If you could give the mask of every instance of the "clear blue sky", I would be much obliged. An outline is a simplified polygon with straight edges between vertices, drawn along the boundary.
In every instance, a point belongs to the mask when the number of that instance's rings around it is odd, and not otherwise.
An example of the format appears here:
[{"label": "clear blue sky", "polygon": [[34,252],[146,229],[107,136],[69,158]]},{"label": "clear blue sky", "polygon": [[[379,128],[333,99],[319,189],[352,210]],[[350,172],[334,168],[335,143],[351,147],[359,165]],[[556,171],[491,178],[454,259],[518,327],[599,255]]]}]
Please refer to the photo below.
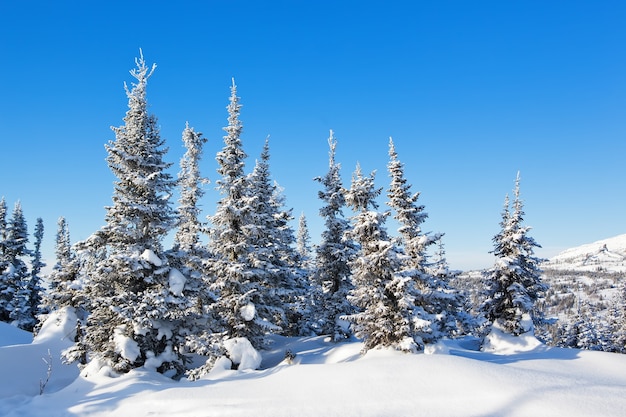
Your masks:
[{"label": "clear blue sky", "polygon": [[[115,137],[109,126],[120,126],[128,105],[122,83],[133,81],[128,73],[141,47],[147,61],[159,65],[148,86],[148,99],[170,149],[168,157],[176,174],[182,152],[181,133],[187,121],[208,138],[202,166],[204,175],[217,179],[215,153],[221,149],[231,77],[235,77],[242,103],[243,141],[251,169],[266,137],[270,135],[272,174],[282,187],[295,216],[305,212],[315,241],[320,233],[318,186],[311,178],[327,173],[329,128],[335,131],[344,182],[348,185],[357,160],[366,172],[377,169],[377,185],[387,187],[388,138],[392,136],[409,180],[429,215],[423,230],[444,233],[448,259],[454,269],[490,267],[493,234],[497,233],[504,196],[511,193],[517,171],[521,172],[527,224],[533,227],[531,234],[543,247],[536,254],[548,258],[563,249],[626,232],[625,216],[626,56],[626,3],[622,1],[315,1],[175,1],[83,1],[4,1],[0,7],[0,137],[1,145],[0,192],[11,207],[20,198],[31,234],[37,217],[45,219],[45,251],[52,256],[57,217],[67,217],[73,241],[83,239],[104,225],[104,207],[111,202],[113,176],[106,165],[104,144]],[[203,207],[212,214],[217,193],[210,184]]]}]

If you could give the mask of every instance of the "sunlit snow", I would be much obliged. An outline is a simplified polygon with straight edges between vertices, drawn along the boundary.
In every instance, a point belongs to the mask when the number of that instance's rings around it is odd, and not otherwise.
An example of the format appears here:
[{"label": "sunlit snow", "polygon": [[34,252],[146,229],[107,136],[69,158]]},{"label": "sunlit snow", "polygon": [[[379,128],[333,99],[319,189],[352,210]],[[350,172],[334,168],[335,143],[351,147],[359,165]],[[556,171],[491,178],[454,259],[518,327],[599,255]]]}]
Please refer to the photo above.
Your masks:
[{"label": "sunlit snow", "polygon": [[[530,336],[520,340],[503,334],[491,340],[491,352],[480,351],[476,339],[447,340],[428,348],[429,354],[406,354],[391,350],[373,350],[361,356],[361,343],[354,341],[334,344],[323,337],[299,338],[272,337],[273,347],[260,353],[261,362],[259,371],[241,366],[237,371],[225,366],[197,381],[174,381],[145,367],[114,378],[103,372],[80,376],[76,366],[61,364],[58,353],[72,344],[73,316],[62,312],[49,320],[33,343],[15,345],[15,328],[0,322],[0,344],[13,344],[0,347],[0,368],[4,371],[0,389],[0,415],[6,417],[197,416],[250,416],[254,417],[331,416],[351,417],[356,416],[556,416],[626,416],[626,355],[547,347]],[[244,341],[233,342],[229,354],[240,360],[253,353]],[[53,359],[51,377],[40,396],[40,383],[46,378],[48,349]],[[296,356],[290,360],[285,358],[287,350]]]}]

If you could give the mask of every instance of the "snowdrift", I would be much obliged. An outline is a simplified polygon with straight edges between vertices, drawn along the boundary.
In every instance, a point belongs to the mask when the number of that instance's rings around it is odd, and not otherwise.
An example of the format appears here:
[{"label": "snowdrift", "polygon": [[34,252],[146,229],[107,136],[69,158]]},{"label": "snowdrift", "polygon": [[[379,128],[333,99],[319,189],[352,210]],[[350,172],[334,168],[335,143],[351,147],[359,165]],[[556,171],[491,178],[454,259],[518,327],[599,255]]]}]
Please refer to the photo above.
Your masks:
[{"label": "snowdrift", "polygon": [[[489,351],[479,351],[477,339],[447,340],[430,347],[427,354],[409,354],[383,349],[360,354],[362,344],[357,341],[335,344],[321,337],[303,338],[273,337],[273,349],[263,352],[260,370],[234,370],[218,368],[198,381],[174,381],[150,370],[141,368],[115,378],[103,373],[80,377],[76,367],[61,364],[58,359],[59,352],[71,345],[72,316],[60,315],[47,323],[33,343],[0,347],[0,365],[6,372],[0,386],[0,415],[8,417],[133,416],[252,416],[256,417],[305,416],[527,416],[626,416],[626,355],[546,347],[528,334],[522,339],[502,334],[490,338]],[[54,359],[51,378],[43,393],[39,396],[39,381],[46,376],[46,364],[42,361],[49,349]],[[0,339],[14,330],[0,325]]]}]

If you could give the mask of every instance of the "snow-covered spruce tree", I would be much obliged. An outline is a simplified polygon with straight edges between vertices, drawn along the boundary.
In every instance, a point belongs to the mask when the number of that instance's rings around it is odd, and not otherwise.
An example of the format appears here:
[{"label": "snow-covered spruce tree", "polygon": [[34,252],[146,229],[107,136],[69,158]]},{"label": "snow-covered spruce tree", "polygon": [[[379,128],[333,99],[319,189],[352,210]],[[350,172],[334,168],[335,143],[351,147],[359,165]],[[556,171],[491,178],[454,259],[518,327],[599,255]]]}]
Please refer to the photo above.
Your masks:
[{"label": "snow-covered spruce tree", "polygon": [[211,283],[204,272],[204,264],[209,261],[210,254],[201,238],[203,233],[207,233],[207,225],[200,220],[201,207],[200,202],[205,193],[203,186],[210,181],[201,175],[199,164],[203,151],[203,146],[207,140],[187,124],[182,134],[182,141],[186,151],[180,161],[180,170],[178,175],[179,199],[177,229],[174,238],[174,247],[168,254],[170,265],[180,272],[179,278],[184,280],[185,295],[190,301],[185,315],[189,332],[187,336],[186,347],[189,352],[204,355],[212,352],[212,345],[213,333],[216,327],[210,309],[211,304],[215,301],[215,295],[208,289]]},{"label": "snow-covered spruce tree", "polygon": [[247,197],[251,208],[250,221],[244,229],[251,249],[248,259],[254,278],[259,284],[259,293],[264,303],[255,307],[260,317],[271,317],[271,322],[281,327],[281,332],[286,335],[297,335],[301,318],[302,298],[306,292],[303,274],[299,267],[299,258],[294,248],[295,236],[289,222],[294,219],[290,210],[284,208],[285,200],[281,189],[271,178],[269,162],[269,140],[266,140],[261,155],[248,179],[249,188]]},{"label": "snow-covered spruce tree", "polygon": [[57,221],[57,231],[55,239],[55,249],[56,261],[48,278],[49,287],[44,297],[42,309],[44,314],[46,314],[64,307],[69,307],[73,308],[79,320],[84,320],[89,309],[85,285],[85,280],[95,268],[95,262],[88,262],[89,253],[86,249],[88,246],[86,242],[79,242],[74,248],[71,243],[69,225],[64,217],[60,217]]},{"label": "snow-covered spruce tree", "polygon": [[610,341],[611,351],[621,353],[626,353],[626,281],[622,281],[618,294],[614,303],[614,307],[611,314],[612,322],[609,329],[610,333]]},{"label": "snow-covered spruce tree", "polygon": [[35,322],[30,305],[30,293],[28,284],[30,276],[25,259],[32,254],[27,248],[28,236],[27,225],[19,200],[15,205],[11,217],[7,223],[6,234],[4,245],[7,267],[0,279],[0,314],[3,321],[14,323],[18,327],[31,331]]},{"label": "snow-covered spruce tree", "polygon": [[[7,213],[8,213],[6,201],[4,197],[0,201],[0,278],[8,266],[8,261],[6,248],[7,230]],[[0,281],[0,289],[2,288],[2,284]],[[0,294],[0,300],[2,299]],[[0,306],[0,312],[2,309]],[[1,312],[0,315],[1,318]]]},{"label": "snow-covered spruce tree", "polygon": [[539,246],[528,234],[530,227],[523,225],[523,204],[520,198],[520,177],[518,172],[515,184],[514,194],[515,198],[511,210],[508,195],[505,199],[505,203],[502,215],[501,230],[493,239],[494,243],[494,249],[492,253],[496,256],[495,266],[486,272],[486,298],[481,308],[487,320],[493,324],[497,324],[503,331],[516,336],[533,330],[533,322],[539,322],[542,318],[537,316],[534,306],[535,302],[548,287],[541,281],[540,259],[534,256],[534,248]]},{"label": "snow-covered spruce tree", "polygon": [[30,295],[29,303],[35,326],[37,323],[38,317],[41,312],[41,305],[44,293],[44,290],[41,284],[42,279],[40,275],[42,268],[46,266],[42,259],[41,247],[44,234],[44,227],[42,218],[37,218],[33,237],[35,238],[34,247],[32,252],[31,269],[30,277],[28,283],[28,288]]},{"label": "snow-covered spruce tree", "polygon": [[202,154],[203,146],[206,141],[201,132],[197,132],[187,124],[182,134],[182,140],[186,150],[180,162],[180,170],[178,176],[178,185],[180,190],[177,229],[174,239],[174,247],[186,253],[192,254],[203,247],[201,240],[201,233],[206,231],[206,226],[199,219],[201,210],[199,203],[204,194],[203,185],[208,184],[208,179],[201,177],[199,165]]},{"label": "snow-covered spruce tree", "polygon": [[43,302],[43,310],[47,313],[54,311],[63,306],[68,305],[67,301],[71,298],[68,286],[65,283],[74,279],[75,273],[70,273],[70,267],[73,257],[68,224],[64,217],[60,217],[57,221],[57,231],[55,239],[55,249],[56,261],[52,268],[51,272],[48,276],[48,290]]},{"label": "snow-covered spruce tree", "polygon": [[376,198],[382,193],[382,188],[374,188],[374,173],[364,178],[358,165],[346,196],[346,203],[357,213],[352,219],[353,228],[346,233],[360,245],[360,251],[351,264],[354,287],[348,296],[348,300],[358,308],[358,312],[344,317],[353,324],[354,335],[363,339],[364,344],[363,353],[372,348],[387,346],[407,352],[417,352],[421,347],[421,338],[415,332],[415,320],[420,318],[414,316],[415,309],[412,291],[412,283],[410,279],[396,273],[401,267],[400,254],[394,240],[387,233],[384,224],[390,212],[379,212]]},{"label": "snow-covered spruce tree", "polygon": [[412,288],[407,289],[414,301],[411,324],[411,331],[421,343],[434,343],[440,338],[462,332],[462,323],[467,323],[468,317],[463,310],[463,296],[449,285],[449,273],[445,264],[440,264],[438,269],[434,269],[428,258],[428,248],[441,240],[442,234],[431,235],[422,231],[421,226],[428,216],[423,205],[418,205],[419,192],[411,193],[411,185],[407,183],[404,172],[404,167],[399,159],[392,139],[390,137],[388,170],[391,180],[387,195],[388,199],[387,205],[394,211],[394,217],[399,224],[399,243],[404,253],[400,274],[410,280]]},{"label": "snow-covered spruce tree", "polygon": [[297,251],[301,258],[306,261],[310,260],[311,254],[311,250],[310,241],[311,239],[307,221],[304,213],[300,214],[297,233],[296,237]]},{"label": "snow-covered spruce tree", "polygon": [[439,333],[447,337],[453,337],[467,334],[471,334],[477,325],[476,320],[471,313],[471,303],[466,293],[451,285],[451,282],[458,281],[461,271],[455,270],[450,270],[446,257],[442,236],[438,241],[438,246],[434,254],[433,262],[429,268],[430,273],[435,279],[437,291],[443,295],[430,300],[434,307],[433,311],[446,311],[443,315],[447,320],[438,317],[435,321],[438,326]]},{"label": "snow-covered spruce tree", "polygon": [[325,223],[320,242],[316,249],[315,258],[315,271],[310,277],[311,283],[310,310],[309,327],[316,333],[322,335],[330,335],[334,341],[340,341],[350,337],[350,330],[340,317],[354,313],[354,308],[346,298],[352,287],[350,264],[355,255],[357,248],[353,241],[345,238],[345,232],[350,229],[350,225],[343,215],[343,209],[346,205],[344,191],[340,175],[340,164],[335,161],[337,142],[331,129],[328,140],[329,146],[329,169],[324,177],[316,177],[315,180],[322,184],[324,190],[317,192],[324,205],[319,212]]},{"label": "snow-covered spruce tree", "polygon": [[167,150],[160,136],[155,116],[148,113],[146,94],[147,82],[156,66],[148,67],[142,55],[136,61],[137,67],[129,72],[136,80],[131,89],[126,88],[129,109],[126,113],[123,126],[113,128],[116,138],[107,145],[107,162],[116,178],[111,206],[106,207],[105,226],[91,239],[99,248],[92,248],[94,253],[102,250],[103,259],[94,269],[89,288],[93,308],[87,322],[83,343],[92,360],[103,366],[109,366],[117,372],[126,372],[135,367],[148,366],[170,376],[182,375],[187,360],[181,348],[184,343],[184,312],[189,302],[183,293],[184,283],[176,272],[168,266],[162,248],[162,240],[175,224],[175,214],[168,201],[176,182],[165,170],[171,166],[163,160]]},{"label": "snow-covered spruce tree", "polygon": [[241,140],[242,124],[239,118],[241,108],[236,86],[233,79],[228,109],[228,124],[225,128],[224,147],[217,155],[218,169],[221,178],[216,181],[217,187],[222,197],[218,202],[216,213],[210,217],[211,224],[209,245],[213,256],[209,263],[207,273],[213,276],[214,281],[211,289],[219,296],[213,307],[214,314],[220,321],[219,325],[224,339],[235,338],[246,338],[257,349],[264,347],[266,342],[265,335],[270,332],[281,331],[274,318],[263,306],[267,305],[264,299],[263,288],[250,263],[252,251],[258,249],[252,247],[250,240],[252,214],[255,209],[251,204],[249,179],[244,173],[245,157]]}]

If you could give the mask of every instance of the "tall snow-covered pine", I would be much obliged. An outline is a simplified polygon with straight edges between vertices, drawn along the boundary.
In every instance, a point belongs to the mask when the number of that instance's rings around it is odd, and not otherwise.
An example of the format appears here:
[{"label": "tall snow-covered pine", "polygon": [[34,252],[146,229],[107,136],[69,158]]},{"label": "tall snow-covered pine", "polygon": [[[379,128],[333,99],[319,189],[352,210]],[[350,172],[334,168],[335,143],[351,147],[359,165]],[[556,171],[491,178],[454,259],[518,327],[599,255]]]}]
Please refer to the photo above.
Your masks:
[{"label": "tall snow-covered pine", "polygon": [[515,182],[514,194],[515,198],[511,207],[507,195],[502,213],[501,230],[493,239],[494,245],[495,265],[485,273],[487,285],[486,298],[481,308],[487,320],[504,331],[516,336],[533,330],[533,323],[543,319],[537,316],[534,305],[537,300],[548,287],[541,281],[541,271],[539,265],[541,260],[534,255],[534,247],[541,247],[528,234],[530,227],[523,225],[523,203],[520,197],[520,177],[519,172]]},{"label": "tall snow-covered pine", "polygon": [[318,334],[330,335],[334,341],[343,340],[350,336],[350,331],[340,317],[354,313],[354,308],[347,299],[348,293],[352,288],[350,264],[355,255],[357,248],[353,241],[345,238],[345,234],[350,228],[349,222],[344,218],[343,211],[346,205],[345,196],[340,174],[340,165],[335,159],[337,143],[332,130],[328,139],[329,149],[329,167],[325,176],[315,178],[324,188],[317,193],[324,205],[319,211],[320,216],[324,219],[324,229],[322,233],[320,244],[316,247],[315,260],[315,270],[311,277],[311,290],[309,327]]},{"label": "tall snow-covered pine", "polygon": [[136,81],[131,89],[126,88],[129,108],[124,118],[124,125],[112,128],[117,138],[106,146],[108,154],[107,163],[116,178],[111,206],[106,207],[105,226],[90,239],[99,248],[89,248],[93,253],[102,252],[102,261],[95,265],[89,291],[93,304],[83,342],[93,359],[122,373],[139,366],[150,366],[170,376],[180,376],[185,370],[186,357],[181,348],[183,343],[182,312],[189,302],[183,295],[184,283],[172,276],[173,270],[168,266],[162,245],[163,239],[172,229],[176,219],[169,200],[176,182],[166,170],[172,165],[163,161],[167,150],[160,136],[156,117],[148,112],[146,93],[147,83],[156,66],[148,67],[142,55],[136,61],[137,67],[130,72]]}]

